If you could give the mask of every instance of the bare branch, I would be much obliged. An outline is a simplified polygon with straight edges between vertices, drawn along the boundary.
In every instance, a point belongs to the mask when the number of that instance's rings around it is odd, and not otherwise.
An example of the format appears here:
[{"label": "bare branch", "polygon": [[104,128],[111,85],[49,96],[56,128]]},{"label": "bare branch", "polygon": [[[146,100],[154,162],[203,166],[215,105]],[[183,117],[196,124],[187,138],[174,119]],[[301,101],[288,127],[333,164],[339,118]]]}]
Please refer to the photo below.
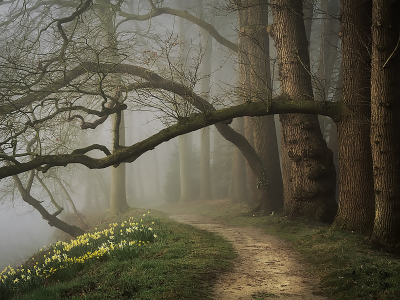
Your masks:
[{"label": "bare branch", "polygon": [[210,24],[192,15],[186,11],[177,10],[168,7],[156,8],[153,6],[152,10],[148,14],[142,15],[136,15],[124,12],[119,10],[119,15],[126,18],[118,23],[117,27],[124,22],[131,20],[136,20],[141,21],[148,20],[154,17],[159,16],[163,14],[167,14],[177,16],[185,19],[195,24],[204,29],[217,41],[221,44],[233,51],[237,53],[238,51],[238,45],[221,36],[215,28]]},{"label": "bare branch", "polygon": [[209,111],[206,113],[196,113],[176,124],[162,130],[148,138],[129,147],[121,147],[114,153],[103,158],[96,159],[86,155],[78,153],[38,156],[31,161],[2,167],[0,169],[0,178],[3,178],[31,170],[35,168],[44,172],[54,166],[65,166],[72,163],[78,163],[86,166],[91,169],[100,169],[115,165],[124,162],[131,161],[146,152],[153,149],[160,144],[180,135],[184,134],[224,121],[243,116],[258,116],[287,113],[319,114],[329,116],[335,120],[340,115],[343,109],[341,102],[318,102],[311,100],[297,101],[289,100],[284,96],[277,96],[268,108],[264,103],[247,103],[215,111]]}]

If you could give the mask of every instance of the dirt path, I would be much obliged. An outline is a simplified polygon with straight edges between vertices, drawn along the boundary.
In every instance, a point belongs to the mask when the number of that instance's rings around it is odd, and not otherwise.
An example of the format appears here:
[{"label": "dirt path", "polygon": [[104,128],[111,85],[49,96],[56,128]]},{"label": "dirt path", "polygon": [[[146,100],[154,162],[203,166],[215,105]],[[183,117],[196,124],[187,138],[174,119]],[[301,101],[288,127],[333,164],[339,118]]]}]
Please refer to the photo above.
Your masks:
[{"label": "dirt path", "polygon": [[322,297],[313,295],[317,282],[304,272],[304,267],[299,261],[298,254],[290,250],[287,243],[270,235],[263,233],[261,229],[249,227],[235,227],[213,221],[204,217],[195,215],[176,215],[169,215],[174,220],[187,224],[193,225],[199,228],[218,233],[232,243],[238,255],[232,272],[223,274],[218,280],[215,286],[215,299],[221,300],[240,299],[244,300],[251,299],[269,299],[273,298],[288,299],[326,299]]}]

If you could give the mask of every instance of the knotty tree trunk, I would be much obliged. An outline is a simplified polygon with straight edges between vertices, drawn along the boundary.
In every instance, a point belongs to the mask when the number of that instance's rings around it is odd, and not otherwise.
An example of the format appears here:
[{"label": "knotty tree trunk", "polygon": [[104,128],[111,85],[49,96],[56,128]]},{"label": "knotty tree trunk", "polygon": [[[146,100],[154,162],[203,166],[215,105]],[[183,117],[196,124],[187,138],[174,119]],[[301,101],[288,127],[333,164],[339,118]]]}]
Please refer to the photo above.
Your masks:
[{"label": "knotty tree trunk", "polygon": [[[287,190],[285,194],[285,214],[292,218],[303,217],[328,222],[332,221],[336,211],[335,194],[335,171],[331,152],[328,148],[321,132],[317,115],[286,114],[280,116],[282,127],[282,151],[287,151],[288,159],[282,158],[285,170],[286,182],[290,182],[289,186],[284,186]],[[272,0],[271,4],[274,22],[268,29],[276,44],[280,71],[281,93],[289,95],[293,100],[313,99],[309,64],[308,45],[304,26],[302,0]]]}]

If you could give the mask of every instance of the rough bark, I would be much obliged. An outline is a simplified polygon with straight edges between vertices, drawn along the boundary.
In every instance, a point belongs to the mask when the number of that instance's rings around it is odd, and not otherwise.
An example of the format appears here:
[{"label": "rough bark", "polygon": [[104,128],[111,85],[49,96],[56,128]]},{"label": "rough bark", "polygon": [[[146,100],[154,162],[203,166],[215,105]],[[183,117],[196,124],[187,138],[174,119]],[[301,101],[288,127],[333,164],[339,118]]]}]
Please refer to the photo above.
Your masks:
[{"label": "rough bark", "polygon": [[[322,136],[317,117],[313,115],[299,115],[288,114],[280,116],[283,134],[283,144],[282,151],[287,151],[289,159],[290,173],[283,176],[288,176],[292,189],[288,191],[288,199],[285,199],[285,214],[292,218],[303,217],[328,222],[332,221],[336,211],[335,194],[335,171],[332,158],[332,153],[328,148]],[[274,39],[277,48],[280,74],[281,92],[296,100],[307,99],[313,99],[309,62],[308,48],[303,18],[302,0],[276,0],[271,1],[274,23],[267,29]]]},{"label": "rough bark", "polygon": [[399,88],[400,78],[400,58],[398,54],[399,38],[399,21],[400,5],[399,1],[379,0],[374,0],[372,11],[372,47],[371,102],[371,143],[373,164],[375,204],[375,220],[373,229],[372,240],[378,243],[393,247],[400,247],[400,136],[399,132],[400,124],[400,106],[399,102],[400,96]]},{"label": "rough bark", "polygon": [[[262,0],[248,0],[241,2],[238,8],[240,32],[239,39],[239,50],[241,93],[244,101],[264,102],[267,106],[272,97],[271,88],[269,48],[269,37],[266,30],[268,23],[268,1]],[[258,201],[259,207],[263,212],[270,213],[273,211],[281,211],[283,202],[283,187],[279,162],[279,156],[277,144],[275,125],[273,116],[267,116],[259,118],[252,118],[252,124],[254,144],[257,153],[265,165],[265,177],[268,178],[268,194],[264,188],[258,188]]]},{"label": "rough bark", "polygon": [[343,78],[342,99],[345,109],[338,121],[339,175],[340,189],[338,211],[333,225],[343,229],[366,233],[370,233],[372,228],[374,215],[374,204],[371,149],[370,143],[370,43],[371,1],[359,0],[343,0],[341,6],[342,69]]}]

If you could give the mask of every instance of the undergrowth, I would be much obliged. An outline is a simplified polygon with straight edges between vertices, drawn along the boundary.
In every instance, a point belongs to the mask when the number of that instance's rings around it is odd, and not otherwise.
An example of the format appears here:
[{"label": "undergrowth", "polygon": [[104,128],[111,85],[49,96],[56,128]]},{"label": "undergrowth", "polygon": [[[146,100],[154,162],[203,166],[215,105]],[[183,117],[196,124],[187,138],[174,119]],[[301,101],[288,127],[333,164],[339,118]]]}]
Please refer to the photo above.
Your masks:
[{"label": "undergrowth", "polygon": [[155,218],[137,211],[125,219],[108,220],[109,224],[102,223],[90,232],[69,242],[58,242],[43,249],[18,268],[8,267],[0,274],[0,299],[83,299],[211,299],[211,291],[212,283],[216,276],[228,268],[236,254],[230,244],[217,235],[175,222],[163,217]]},{"label": "undergrowth", "polygon": [[291,242],[292,248],[300,253],[314,278],[320,278],[319,282],[315,282],[320,291],[319,294],[331,299],[400,299],[400,257],[386,249],[382,249],[370,243],[368,237],[350,232],[333,229],[328,225],[316,222],[298,221],[291,221],[286,218],[276,214],[265,216],[258,215],[251,213],[245,205],[235,204],[222,200],[220,201],[209,201],[200,203],[190,208],[193,212],[215,218],[227,223],[242,226],[254,226],[263,228],[266,233],[277,236]]}]

